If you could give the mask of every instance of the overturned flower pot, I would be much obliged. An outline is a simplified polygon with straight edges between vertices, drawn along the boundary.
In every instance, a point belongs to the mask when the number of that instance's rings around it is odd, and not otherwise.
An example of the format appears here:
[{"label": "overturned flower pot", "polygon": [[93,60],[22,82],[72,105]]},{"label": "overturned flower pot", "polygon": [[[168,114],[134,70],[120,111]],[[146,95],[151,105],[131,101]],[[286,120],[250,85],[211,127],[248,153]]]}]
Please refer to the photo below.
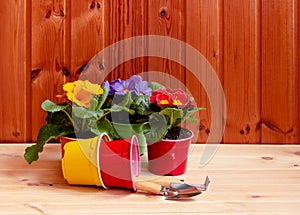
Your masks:
[{"label": "overturned flower pot", "polygon": [[94,185],[104,187],[102,188],[115,187],[129,188],[135,190],[135,187],[132,178],[139,175],[140,171],[140,155],[138,141],[134,135],[131,139],[116,141],[110,141],[108,135],[102,134],[101,136],[88,139],[82,139],[65,142],[63,148],[62,169],[64,177],[68,182],[69,184],[76,185]]}]

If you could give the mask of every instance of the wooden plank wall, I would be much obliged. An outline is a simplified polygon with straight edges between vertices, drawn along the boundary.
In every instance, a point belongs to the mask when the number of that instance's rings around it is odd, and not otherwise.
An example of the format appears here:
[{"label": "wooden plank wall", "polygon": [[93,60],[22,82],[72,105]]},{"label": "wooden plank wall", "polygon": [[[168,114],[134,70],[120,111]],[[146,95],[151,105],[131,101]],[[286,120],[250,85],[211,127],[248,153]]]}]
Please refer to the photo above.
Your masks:
[{"label": "wooden plank wall", "polygon": [[[299,51],[300,5],[298,0],[182,0],[79,0],[75,1],[69,0],[36,0],[26,1],[16,0],[14,5],[5,1],[0,1],[0,20],[4,23],[0,37],[0,45],[3,51],[0,60],[1,73],[0,84],[0,117],[0,142],[22,142],[35,141],[39,127],[44,123],[45,114],[40,108],[41,102],[47,98],[59,103],[56,95],[62,93],[61,87],[64,82],[77,79],[90,59],[105,47],[126,38],[144,35],[157,35],[173,37],[191,45],[207,58],[217,74],[224,89],[227,105],[226,129],[223,139],[223,143],[293,143],[300,143],[299,66]],[[153,57],[144,57],[131,60],[115,68],[107,78],[126,78],[133,74],[149,71],[159,71],[181,82],[194,96],[198,105],[207,107],[207,111],[200,112],[200,123],[192,129],[199,134],[197,141],[203,143],[211,133],[211,108],[206,92],[190,71],[177,63],[169,60]],[[104,67],[112,62],[117,62],[124,53],[120,52],[119,56],[115,56],[107,62],[102,62]],[[179,84],[164,76],[163,83],[174,87]],[[173,49],[166,44],[162,48],[162,52]],[[150,74],[145,76],[150,80],[155,80],[156,76]],[[182,46],[181,58],[185,57],[185,48]],[[136,52],[141,51],[138,46],[129,51]],[[209,90],[216,90],[215,85],[210,85]]]},{"label": "wooden plank wall", "polygon": [[26,28],[30,25],[31,19],[30,15],[31,7],[30,1],[15,1],[14,3],[7,1],[1,1],[0,6],[0,19],[3,24],[3,27],[0,34],[0,47],[1,51],[0,64],[0,138],[2,142],[14,141],[12,142],[26,142],[31,140],[31,109],[30,100],[31,92],[30,90],[31,82],[29,74],[31,65],[30,64],[31,57],[30,46],[31,39],[30,36],[30,29]]}]

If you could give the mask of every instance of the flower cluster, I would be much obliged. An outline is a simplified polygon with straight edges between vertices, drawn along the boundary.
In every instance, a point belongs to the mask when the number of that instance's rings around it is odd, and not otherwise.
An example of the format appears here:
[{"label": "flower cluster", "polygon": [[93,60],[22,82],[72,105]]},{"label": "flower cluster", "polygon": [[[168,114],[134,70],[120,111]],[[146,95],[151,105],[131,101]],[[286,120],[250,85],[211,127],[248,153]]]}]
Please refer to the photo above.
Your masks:
[{"label": "flower cluster", "polygon": [[103,132],[109,133],[112,129],[110,122],[106,118],[106,116],[111,110],[103,108],[105,102],[108,95],[108,88],[97,84],[94,84],[86,80],[77,80],[79,81],[70,82],[62,85],[66,95],[59,95],[58,97],[62,98],[66,97],[68,100],[65,102],[60,104],[56,104],[49,100],[44,101],[41,106],[43,110],[47,112],[46,124],[41,127],[39,131],[36,144],[26,148],[24,156],[27,162],[30,163],[39,159],[39,153],[43,151],[44,145],[51,140],[63,136],[67,136],[81,138],[87,138],[99,135]]},{"label": "flower cluster", "polygon": [[144,136],[147,142],[154,142],[162,139],[175,128],[178,128],[183,121],[187,119],[195,121],[191,115],[196,111],[201,110],[201,108],[194,108],[193,104],[193,98],[188,95],[182,90],[165,88],[164,86],[156,82],[148,82],[143,80],[141,76],[137,75],[133,75],[129,79],[125,80],[118,79],[110,82],[106,81],[101,85],[90,82],[86,80],[79,80],[62,85],[66,95],[61,95],[58,97],[66,97],[68,101],[57,105],[51,101],[47,100],[42,103],[42,109],[47,112],[47,123],[41,127],[38,135],[36,145],[27,147],[24,156],[27,162],[30,163],[38,159],[39,153],[43,151],[44,144],[53,139],[63,136],[71,136],[79,138],[88,138],[93,137],[105,132],[113,139],[122,137],[116,133],[115,124],[128,124],[132,126],[136,132]]},{"label": "flower cluster", "polygon": [[132,75],[129,79],[125,80],[118,79],[111,82],[106,81],[103,85],[109,89],[108,97],[104,106],[111,109],[111,113],[108,118],[113,122],[118,123],[127,123],[134,124],[144,122],[148,120],[150,112],[149,104],[149,97],[152,93],[152,89],[149,82],[143,80],[141,76],[137,75]]},{"label": "flower cluster", "polygon": [[[149,116],[149,130],[145,134],[148,142],[157,142],[166,137],[170,137],[175,138],[180,134],[177,132],[181,130],[178,127],[182,126],[180,124],[187,119],[196,123],[196,119],[191,115],[195,112],[204,108],[195,108],[193,104],[193,97],[189,96],[187,93],[182,90],[178,89],[160,88],[152,92],[151,96],[149,97],[150,107],[152,110],[156,110]],[[176,135],[172,135],[172,133],[177,133]]]},{"label": "flower cluster", "polygon": [[183,91],[179,89],[174,90],[172,89],[166,88],[168,89],[159,89],[153,92],[151,96],[150,97],[150,101],[151,103],[155,103],[160,107],[174,107],[183,108],[187,106],[190,102],[190,99],[188,95]]},{"label": "flower cluster", "polygon": [[143,81],[141,76],[135,75],[134,75],[129,78],[130,79],[124,80],[119,79],[112,81],[110,84],[107,80],[103,85],[109,87],[109,95],[116,95],[114,94],[120,95],[124,95],[130,92],[134,96],[151,95],[152,91],[152,90],[149,86],[149,82],[145,81]]}]

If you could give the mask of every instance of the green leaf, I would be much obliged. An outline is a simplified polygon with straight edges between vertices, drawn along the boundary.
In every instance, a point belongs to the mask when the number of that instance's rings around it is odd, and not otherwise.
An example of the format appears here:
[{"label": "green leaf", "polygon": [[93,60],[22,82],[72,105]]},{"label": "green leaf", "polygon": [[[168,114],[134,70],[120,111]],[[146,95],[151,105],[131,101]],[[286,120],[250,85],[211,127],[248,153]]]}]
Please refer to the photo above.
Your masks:
[{"label": "green leaf", "polygon": [[193,123],[197,123],[198,120],[194,117],[190,116],[189,117],[188,115],[186,119]]},{"label": "green leaf", "polygon": [[43,151],[44,147],[44,145],[52,139],[62,136],[74,133],[74,130],[69,128],[51,124],[47,124],[40,128],[40,130],[37,138],[37,142],[36,144],[26,148],[25,150],[24,157],[26,161],[30,164],[34,161],[37,161],[39,157],[39,153]]},{"label": "green leaf", "polygon": [[97,97],[96,99],[95,97],[91,99],[90,104],[89,110],[96,110],[98,107],[98,102]]},{"label": "green leaf", "polygon": [[64,110],[69,106],[67,103],[59,105],[56,104],[49,100],[45,100],[42,104],[41,106],[43,110],[47,111],[48,112],[56,112]]},{"label": "green leaf", "polygon": [[192,109],[191,109],[187,111],[184,113],[184,117],[183,117],[182,121],[188,120],[193,123],[196,123],[198,121],[194,116],[193,118],[192,114],[200,110],[206,110],[206,108],[194,108]]},{"label": "green leaf", "polygon": [[101,117],[104,113],[104,111],[103,110],[97,111],[90,110],[83,107],[75,107],[74,105],[72,112],[76,117],[83,119],[94,118],[92,117],[96,118]]},{"label": "green leaf", "polygon": [[116,105],[129,107],[132,103],[133,101],[131,96],[131,92],[129,92],[124,95],[117,95],[119,94],[114,95],[113,101],[113,105]]},{"label": "green leaf", "polygon": [[111,107],[111,111],[113,112],[117,112],[124,111],[128,112],[132,115],[135,114],[135,111],[124,106],[120,106],[120,105],[115,104]]},{"label": "green leaf", "polygon": [[132,105],[134,110],[135,109],[136,109],[138,114],[146,116],[149,116],[152,112],[150,108],[150,104],[149,100],[150,96],[144,95],[146,96],[140,96],[135,99]]},{"label": "green leaf", "polygon": [[192,113],[203,110],[206,110],[206,108],[201,108],[203,107],[199,108],[196,108],[190,109],[186,112]]},{"label": "green leaf", "polygon": [[91,129],[92,132],[96,135],[100,135],[105,132],[106,133],[113,139],[114,137],[114,130],[112,125],[110,121],[106,119],[101,120],[96,122],[96,126],[93,126]]},{"label": "green leaf", "polygon": [[151,87],[152,91],[155,91],[159,89],[165,89],[166,87],[162,85],[157,82],[150,82],[150,89]]},{"label": "green leaf", "polygon": [[148,129],[146,125],[144,128],[144,134],[148,143],[154,143],[160,141],[166,134],[169,128],[169,127],[165,118],[162,114],[158,113],[155,113],[150,116],[149,120]]},{"label": "green leaf", "polygon": [[106,100],[108,96],[109,91],[108,87],[104,86],[102,87],[103,91],[103,95],[102,93],[101,95],[98,99],[98,103],[97,110],[101,109]]},{"label": "green leaf", "polygon": [[162,114],[166,117],[168,121],[168,125],[172,126],[170,127],[174,127],[176,126],[182,122],[184,118],[182,117],[184,116],[183,111],[182,109],[172,108],[168,107],[163,109],[159,112]]},{"label": "green leaf", "polygon": [[48,124],[61,125],[66,125],[71,123],[71,122],[68,116],[67,116],[65,112],[61,111],[57,112],[48,112],[48,114],[46,120]]}]

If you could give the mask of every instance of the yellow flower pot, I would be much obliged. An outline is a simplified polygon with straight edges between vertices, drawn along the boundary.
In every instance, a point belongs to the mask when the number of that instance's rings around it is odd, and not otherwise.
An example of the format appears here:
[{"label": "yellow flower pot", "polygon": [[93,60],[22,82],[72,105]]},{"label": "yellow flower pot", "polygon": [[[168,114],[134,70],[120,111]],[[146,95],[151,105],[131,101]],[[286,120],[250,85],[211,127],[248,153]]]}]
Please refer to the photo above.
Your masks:
[{"label": "yellow flower pot", "polygon": [[104,133],[100,136],[88,139],[81,139],[75,140],[68,142],[64,145],[64,155],[62,159],[62,169],[63,175],[69,184],[76,185],[93,185],[100,186],[106,189],[108,189],[103,182],[101,177],[99,163],[99,149],[101,141],[109,141],[108,135]]}]

